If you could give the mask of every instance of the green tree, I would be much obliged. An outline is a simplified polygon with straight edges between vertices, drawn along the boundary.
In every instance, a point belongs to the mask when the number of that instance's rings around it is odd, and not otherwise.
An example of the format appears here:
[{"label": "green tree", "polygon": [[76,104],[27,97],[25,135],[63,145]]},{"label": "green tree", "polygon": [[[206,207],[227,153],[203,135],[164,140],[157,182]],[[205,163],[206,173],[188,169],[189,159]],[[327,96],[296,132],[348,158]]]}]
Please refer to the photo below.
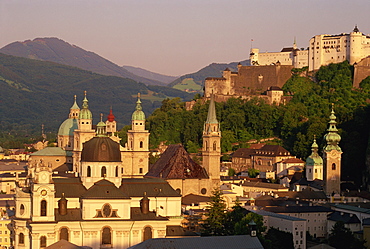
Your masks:
[{"label": "green tree", "polygon": [[265,249],[294,249],[294,246],[293,237],[292,233],[281,231],[278,229],[271,227],[268,231],[263,240],[261,241]]},{"label": "green tree", "polygon": [[338,223],[337,221],[331,230],[331,234],[330,232],[328,239],[329,244],[337,249],[363,249],[367,248],[364,245],[364,241],[360,241],[356,238],[354,237],[353,233],[349,229],[345,227],[343,222],[339,221]]},{"label": "green tree", "polygon": [[221,190],[217,189],[216,189],[212,191],[212,196],[210,196],[211,202],[210,200],[208,213],[206,215],[207,217],[203,224],[203,226],[202,235],[207,236],[220,236],[227,235],[227,232],[224,225],[226,217],[226,205],[224,199],[223,199]]}]

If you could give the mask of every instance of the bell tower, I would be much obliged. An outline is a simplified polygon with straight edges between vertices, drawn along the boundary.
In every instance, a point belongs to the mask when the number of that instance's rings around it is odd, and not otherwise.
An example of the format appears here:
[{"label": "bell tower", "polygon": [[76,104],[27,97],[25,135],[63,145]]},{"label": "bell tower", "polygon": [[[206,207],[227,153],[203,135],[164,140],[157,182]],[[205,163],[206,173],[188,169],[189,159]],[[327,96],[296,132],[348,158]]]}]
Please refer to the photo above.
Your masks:
[{"label": "bell tower", "polygon": [[130,168],[127,168],[126,174],[133,176],[140,176],[144,175],[148,172],[149,156],[149,131],[145,129],[145,114],[142,110],[141,102],[140,97],[140,93],[138,93],[138,96],[135,110],[132,115],[131,124],[131,130],[127,130],[127,150],[131,152],[128,159],[132,162]]},{"label": "bell tower", "polygon": [[334,111],[334,104],[332,104],[332,109],[330,117],[328,132],[324,137],[326,144],[323,151],[324,167],[324,190],[327,195],[340,194],[340,189],[341,167],[341,157],[342,151],[338,144],[339,144],[341,138],[336,127],[337,122],[336,121],[336,117]]},{"label": "bell tower", "polygon": [[213,92],[212,92],[206,123],[205,121],[203,132],[203,146],[202,150],[203,162],[203,166],[207,172],[209,176],[212,181],[220,181],[220,170],[221,142],[221,133],[219,124],[216,115],[216,111]]},{"label": "bell tower", "polygon": [[92,114],[90,110],[89,109],[87,95],[85,90],[84,95],[83,104],[78,116],[78,129],[74,131],[74,138],[73,161],[73,168],[75,172],[81,172],[80,165],[81,154],[83,147],[83,143],[89,140],[95,136],[95,130],[92,129]]},{"label": "bell tower", "polygon": [[306,159],[306,177],[308,181],[312,181],[316,179],[321,180],[323,180],[323,159],[319,156],[318,151],[318,146],[316,142],[316,137],[315,135],[314,140],[312,146],[312,152],[310,156]]}]

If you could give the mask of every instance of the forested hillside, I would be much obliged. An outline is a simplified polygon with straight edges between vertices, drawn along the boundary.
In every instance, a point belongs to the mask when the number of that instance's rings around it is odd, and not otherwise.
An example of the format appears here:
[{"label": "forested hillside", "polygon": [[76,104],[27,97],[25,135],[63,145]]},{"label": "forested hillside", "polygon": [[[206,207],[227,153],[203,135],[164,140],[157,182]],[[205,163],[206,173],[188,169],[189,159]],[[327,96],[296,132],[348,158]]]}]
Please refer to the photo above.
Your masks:
[{"label": "forested hillside", "polygon": [[77,94],[77,102],[81,106],[84,91],[87,91],[90,109],[93,113],[94,123],[98,122],[100,113],[107,115],[112,106],[119,127],[130,123],[131,115],[135,109],[136,97],[137,93],[142,93],[143,108],[148,117],[154,109],[160,106],[163,99],[169,97],[180,97],[186,100],[192,99],[192,95],[169,87],[159,86],[150,86],[150,90],[145,84],[135,82],[130,79],[112,76],[105,76],[76,68],[55,63],[28,59],[6,55],[0,53],[0,132],[19,134],[30,136],[36,132],[41,134],[41,125],[44,124],[46,132],[56,133],[59,126],[68,116],[69,110],[73,103],[73,96]]},{"label": "forested hillside", "polygon": [[[352,67],[346,62],[338,64],[333,64],[323,67],[311,78],[301,77],[297,71],[286,84],[283,89],[287,95],[293,95],[293,99],[285,105],[277,106],[271,106],[257,98],[247,101],[239,99],[230,99],[225,103],[216,103],[218,119],[221,125],[222,137],[222,151],[227,152],[233,149],[232,143],[241,142],[241,146],[246,146],[245,142],[251,139],[261,139],[275,136],[282,140],[282,145],[298,157],[304,160],[311,152],[311,146],[315,134],[321,151],[325,143],[323,137],[327,130],[332,103],[337,117],[338,127],[342,138],[340,145],[343,151],[343,179],[356,179],[357,182],[361,182],[362,172],[365,168],[366,151],[369,134],[369,123],[370,111],[368,105],[370,89],[370,77],[363,81],[360,89],[352,89]],[[202,131],[207,112],[208,105],[195,104],[193,111],[186,111],[180,99],[164,100],[161,107],[155,111],[147,120],[147,126],[150,131],[151,146],[155,147],[162,141],[169,143],[183,143],[190,152],[195,152],[202,144]],[[126,126],[122,133],[128,129]]]}]

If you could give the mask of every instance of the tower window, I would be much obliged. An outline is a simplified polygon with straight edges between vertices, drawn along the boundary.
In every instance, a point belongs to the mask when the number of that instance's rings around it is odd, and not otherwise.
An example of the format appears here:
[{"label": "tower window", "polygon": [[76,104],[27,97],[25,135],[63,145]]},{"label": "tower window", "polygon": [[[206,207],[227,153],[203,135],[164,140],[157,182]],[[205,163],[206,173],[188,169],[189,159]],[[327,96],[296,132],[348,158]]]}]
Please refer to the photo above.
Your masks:
[{"label": "tower window", "polygon": [[23,215],[25,211],[25,207],[22,203],[20,206],[20,215]]},{"label": "tower window", "polygon": [[46,240],[46,236],[41,236],[40,239],[40,247],[42,248],[47,246],[46,243],[47,245]]},{"label": "tower window", "polygon": [[115,171],[115,177],[118,177],[118,166],[116,166]]},{"label": "tower window", "polygon": [[143,168],[139,168],[139,173],[142,174],[143,172]]},{"label": "tower window", "polygon": [[87,177],[91,177],[91,168],[89,165],[87,168]]},{"label": "tower window", "polygon": [[41,210],[40,208],[40,216],[47,216],[47,204],[46,200],[42,200],[40,206]]},{"label": "tower window", "polygon": [[143,148],[143,141],[140,141],[140,148]]},{"label": "tower window", "polygon": [[216,151],[216,150],[217,145],[215,141],[213,144],[213,150]]},{"label": "tower window", "polygon": [[69,233],[68,228],[64,227],[62,228],[61,228],[59,233],[60,239],[60,240],[63,239],[67,241],[69,241]]},{"label": "tower window", "polygon": [[332,165],[332,170],[336,170],[336,164],[334,162]]},{"label": "tower window", "polygon": [[106,169],[106,168],[104,165],[101,169],[101,177],[106,177],[106,172],[107,174]]},{"label": "tower window", "polygon": [[19,234],[19,239],[18,244],[23,245],[24,245],[24,234],[22,233]]},{"label": "tower window", "polygon": [[111,229],[108,227],[104,227],[102,231],[102,245],[110,245],[111,243]]}]

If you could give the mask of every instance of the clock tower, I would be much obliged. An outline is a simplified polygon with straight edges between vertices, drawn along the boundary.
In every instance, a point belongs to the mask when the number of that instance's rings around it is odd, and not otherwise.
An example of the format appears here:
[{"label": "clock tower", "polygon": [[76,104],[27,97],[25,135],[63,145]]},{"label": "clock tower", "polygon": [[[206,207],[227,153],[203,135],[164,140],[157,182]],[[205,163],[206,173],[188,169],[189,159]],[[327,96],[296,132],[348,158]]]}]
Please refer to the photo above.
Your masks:
[{"label": "clock tower", "polygon": [[323,158],[325,167],[324,170],[324,190],[327,195],[340,194],[341,163],[341,157],[342,151],[338,144],[339,144],[341,138],[336,127],[336,117],[334,111],[333,104],[330,118],[328,132],[324,137],[326,144],[323,151]]}]

